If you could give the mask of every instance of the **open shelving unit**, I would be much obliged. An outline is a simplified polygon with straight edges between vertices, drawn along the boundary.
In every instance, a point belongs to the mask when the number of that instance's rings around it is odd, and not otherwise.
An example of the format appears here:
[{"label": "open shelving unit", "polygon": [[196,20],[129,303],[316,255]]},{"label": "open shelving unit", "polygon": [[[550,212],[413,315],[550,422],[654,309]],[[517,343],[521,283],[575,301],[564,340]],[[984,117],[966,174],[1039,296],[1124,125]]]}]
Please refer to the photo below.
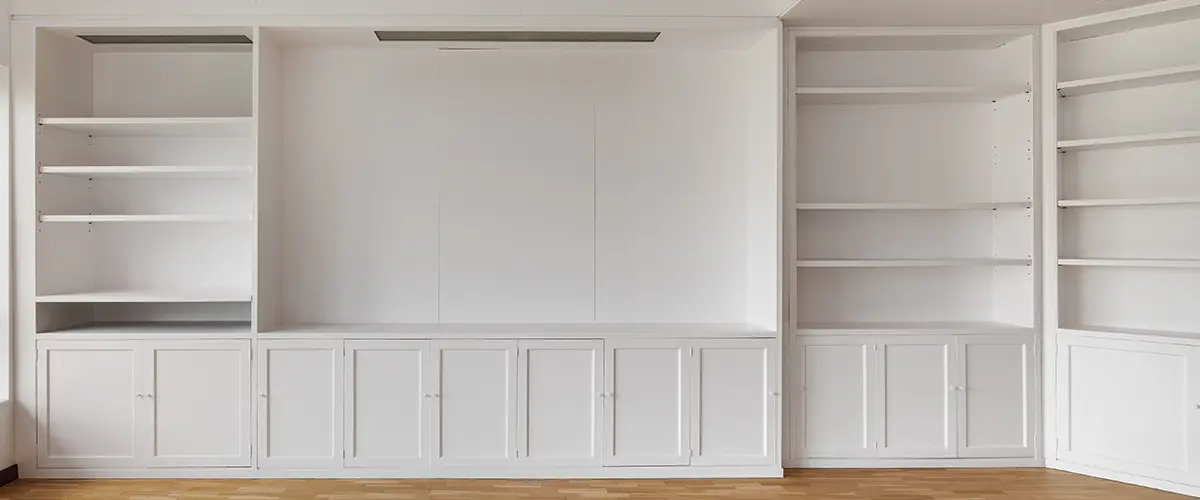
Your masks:
[{"label": "open shelving unit", "polygon": [[1200,40],[1200,11],[1193,8],[1058,29],[1055,82],[1059,95],[1055,109],[1057,116],[1057,246],[1058,272],[1047,276],[1050,290],[1056,290],[1057,327],[1062,331],[1175,336],[1185,331],[1200,337],[1200,320],[1194,298],[1200,295],[1200,237],[1195,229],[1200,217],[1200,171],[1195,160],[1200,156],[1200,53],[1193,49]]},{"label": "open shelving unit", "polygon": [[[143,331],[142,324],[157,332],[192,331],[211,323],[217,331],[249,334],[251,318],[255,191],[255,133],[252,44],[179,45],[135,44],[112,46],[93,43],[69,31],[39,30],[37,34],[38,69],[36,158],[37,162],[36,311],[38,332],[99,332],[116,328]],[[191,79],[197,74],[206,75],[201,83]]]},{"label": "open shelving unit", "polygon": [[788,82],[795,92],[792,105],[792,218],[791,327],[800,335],[877,334],[968,334],[1031,333],[1035,325],[1035,190],[1033,68],[1034,37],[1030,30],[995,28],[965,29],[813,29],[794,29],[789,41],[796,64]]}]

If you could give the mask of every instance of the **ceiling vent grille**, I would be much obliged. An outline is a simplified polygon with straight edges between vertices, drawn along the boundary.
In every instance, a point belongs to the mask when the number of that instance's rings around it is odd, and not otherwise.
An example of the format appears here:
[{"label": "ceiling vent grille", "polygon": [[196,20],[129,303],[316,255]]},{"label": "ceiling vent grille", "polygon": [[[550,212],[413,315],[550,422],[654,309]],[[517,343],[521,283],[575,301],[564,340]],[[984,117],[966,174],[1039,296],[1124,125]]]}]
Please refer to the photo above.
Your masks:
[{"label": "ceiling vent grille", "polygon": [[506,42],[529,43],[651,43],[657,40],[661,32],[621,32],[599,31],[375,31],[377,38],[382,42]]},{"label": "ceiling vent grille", "polygon": [[244,35],[181,35],[79,35],[79,38],[96,45],[133,45],[137,44],[156,45],[237,45],[252,44],[252,40]]}]

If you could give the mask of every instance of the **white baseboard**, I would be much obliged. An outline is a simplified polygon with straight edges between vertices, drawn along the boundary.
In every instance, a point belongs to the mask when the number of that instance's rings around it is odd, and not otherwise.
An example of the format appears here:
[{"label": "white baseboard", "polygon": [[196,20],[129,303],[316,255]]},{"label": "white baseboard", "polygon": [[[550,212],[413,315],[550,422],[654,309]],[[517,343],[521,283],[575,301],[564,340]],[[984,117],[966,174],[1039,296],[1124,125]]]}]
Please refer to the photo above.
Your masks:
[{"label": "white baseboard", "polygon": [[784,468],[1040,468],[1045,466],[1041,459],[1031,458],[973,459],[894,459],[857,458],[853,459],[792,459],[784,461]]},{"label": "white baseboard", "polygon": [[1057,460],[1052,460],[1047,464],[1047,468],[1119,482],[1161,490],[1169,492],[1196,497],[1200,497],[1200,486],[1165,481],[1136,475]]},{"label": "white baseboard", "polygon": [[20,469],[21,478],[64,479],[134,478],[366,478],[439,479],[559,479],[594,478],[598,479],[647,478],[660,479],[683,478],[779,478],[783,476],[783,469],[775,466],[745,466],[711,467],[694,466],[690,467],[603,467],[581,468],[509,468],[445,467],[411,470],[397,469],[270,470],[247,468],[180,468],[126,469]]}]

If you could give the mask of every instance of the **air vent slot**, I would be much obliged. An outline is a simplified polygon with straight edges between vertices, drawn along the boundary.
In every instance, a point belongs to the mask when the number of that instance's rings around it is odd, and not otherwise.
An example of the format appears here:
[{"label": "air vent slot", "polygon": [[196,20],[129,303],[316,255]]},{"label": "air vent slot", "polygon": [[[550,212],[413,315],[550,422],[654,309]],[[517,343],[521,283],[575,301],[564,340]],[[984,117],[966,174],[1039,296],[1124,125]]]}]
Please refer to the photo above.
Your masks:
[{"label": "air vent slot", "polygon": [[239,45],[252,44],[252,40],[244,35],[191,35],[181,34],[179,35],[79,35],[79,38],[96,45]]},{"label": "air vent slot", "polygon": [[530,43],[653,43],[661,32],[620,32],[598,31],[375,31],[377,38],[382,42],[507,42]]}]

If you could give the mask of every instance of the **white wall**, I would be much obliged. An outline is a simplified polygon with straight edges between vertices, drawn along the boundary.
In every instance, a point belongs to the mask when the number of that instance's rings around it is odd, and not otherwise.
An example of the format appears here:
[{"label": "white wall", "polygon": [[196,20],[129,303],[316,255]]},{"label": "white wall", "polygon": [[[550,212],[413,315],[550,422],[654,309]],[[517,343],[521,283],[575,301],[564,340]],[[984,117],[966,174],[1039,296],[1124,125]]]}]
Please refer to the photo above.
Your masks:
[{"label": "white wall", "polygon": [[[285,167],[283,172],[284,318],[293,322],[747,322],[749,151],[743,72],[749,63],[741,52],[486,51],[462,52],[293,47],[285,55]],[[777,116],[758,113],[770,133]],[[759,161],[774,169],[777,155]]]}]

